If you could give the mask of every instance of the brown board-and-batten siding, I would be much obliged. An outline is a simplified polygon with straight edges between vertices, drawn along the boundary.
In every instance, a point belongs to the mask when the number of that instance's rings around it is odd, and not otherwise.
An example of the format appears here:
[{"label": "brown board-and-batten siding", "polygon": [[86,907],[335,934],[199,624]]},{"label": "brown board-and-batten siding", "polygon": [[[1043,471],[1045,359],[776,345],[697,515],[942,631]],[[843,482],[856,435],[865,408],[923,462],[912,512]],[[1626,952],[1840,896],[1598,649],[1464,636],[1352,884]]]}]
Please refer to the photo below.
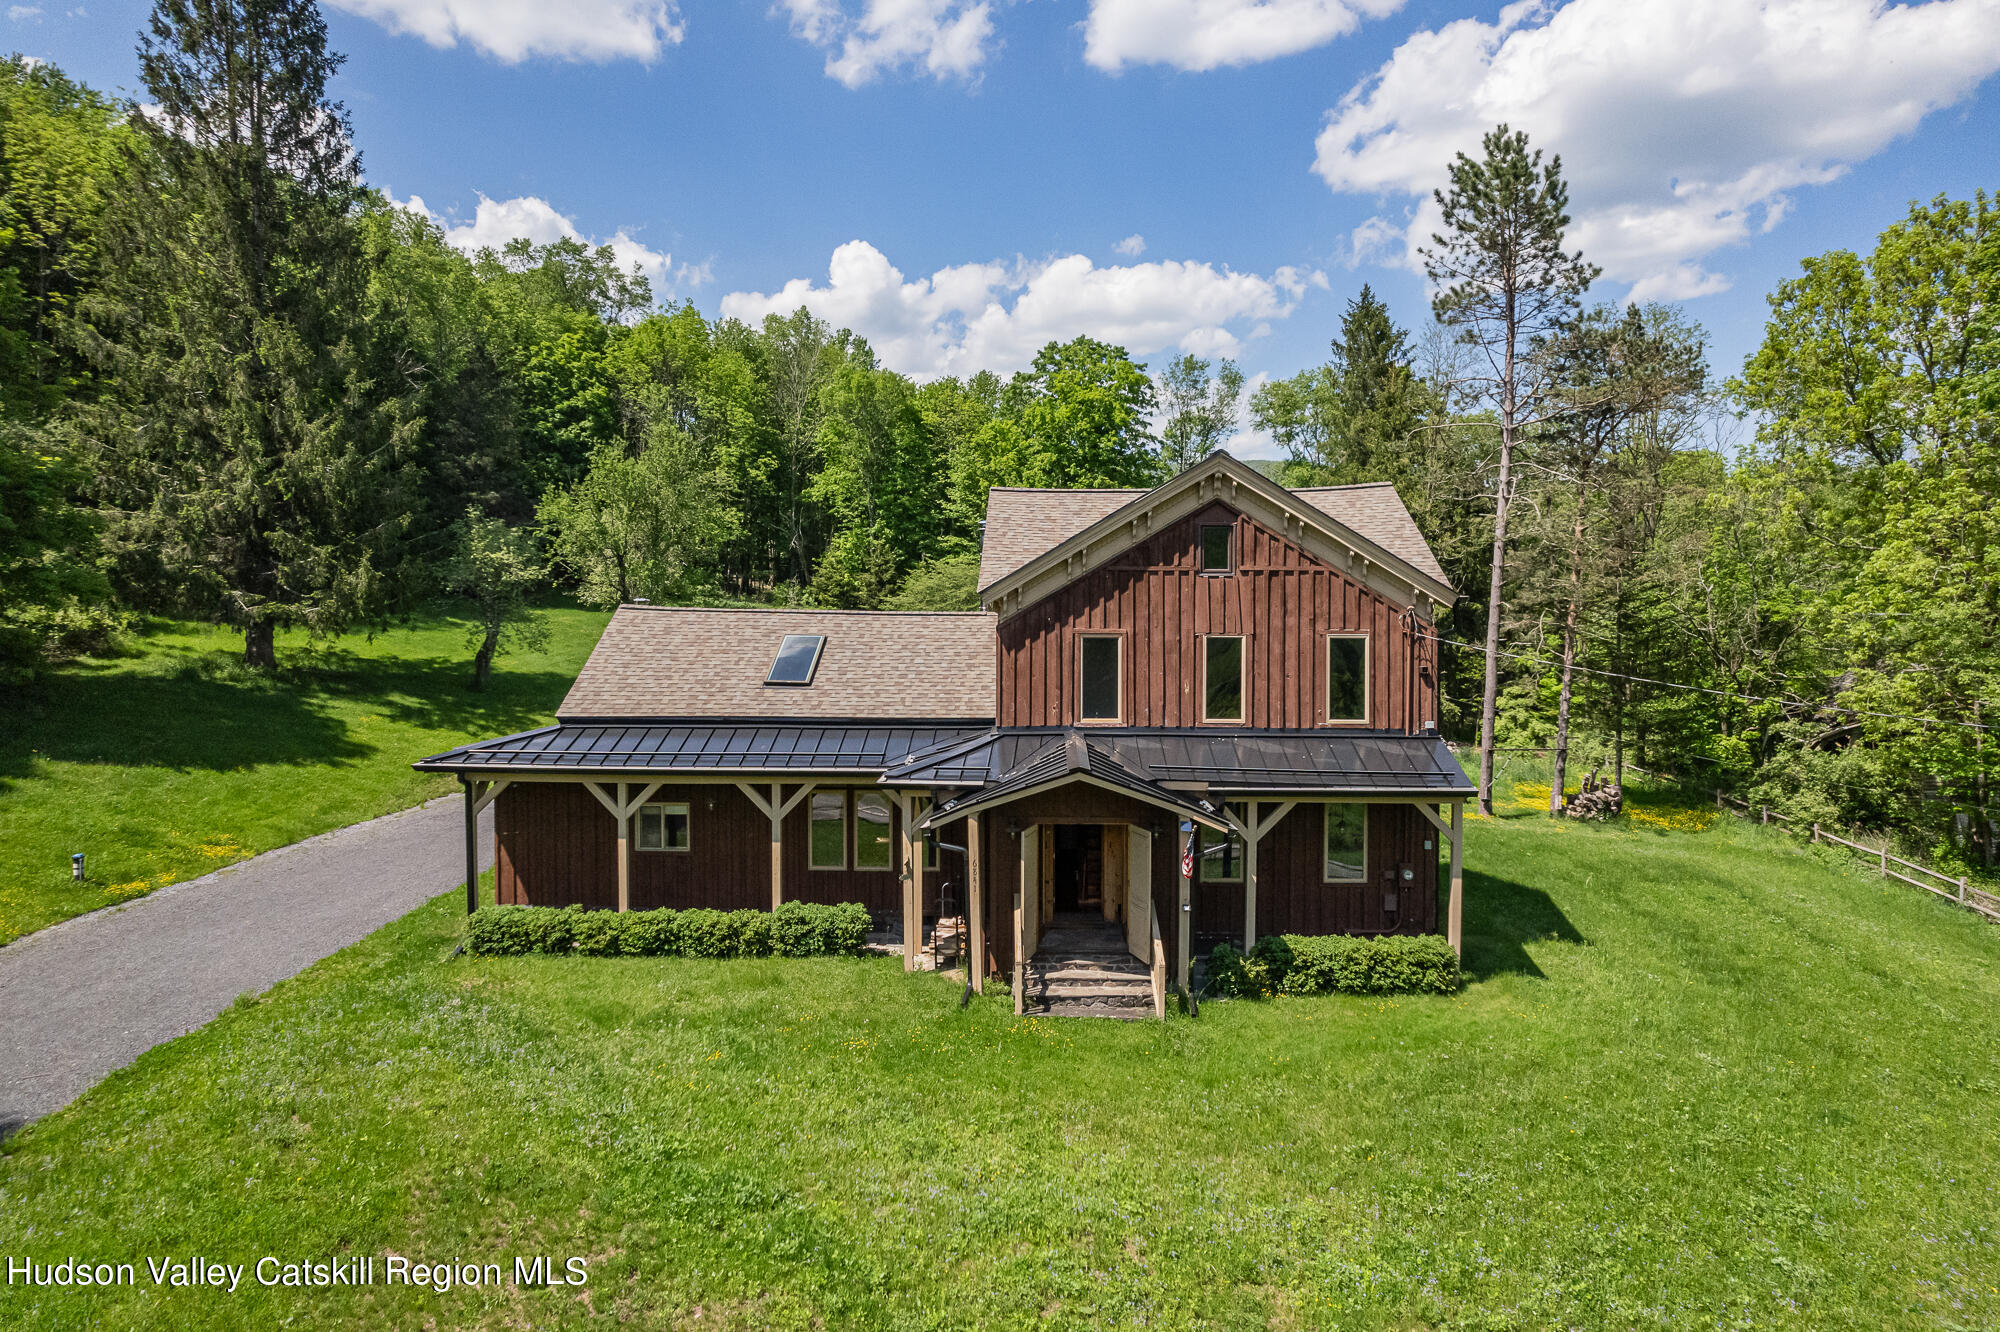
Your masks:
[{"label": "brown board-and-batten siding", "polygon": [[[1409,804],[1369,805],[1366,861],[1361,881],[1325,882],[1323,861],[1324,805],[1302,800],[1259,843],[1258,935],[1293,934],[1428,933],[1438,928],[1439,854],[1436,828]],[[1240,946],[1243,928],[1244,884],[1197,881],[1193,889],[1196,939],[1225,939]],[[1394,892],[1398,908],[1392,915],[1385,906],[1385,894]],[[1414,873],[1407,883],[1399,877],[1404,866]]]},{"label": "brown board-and-batten siding", "polygon": [[[1200,638],[1208,634],[1245,635],[1246,726],[1307,727],[1326,725],[1325,639],[1329,634],[1366,633],[1369,637],[1369,728],[1414,731],[1438,720],[1435,646],[1427,624],[1361,583],[1310,555],[1299,545],[1219,503],[1183,519],[999,623],[998,719],[1001,726],[1078,724],[1078,634],[1096,631],[1123,633],[1124,725],[1171,727],[1199,725]],[[1200,572],[1200,528],[1220,523],[1234,527],[1232,570],[1224,575]]]},{"label": "brown board-and-batten siding", "polygon": [[[613,816],[579,783],[534,781],[511,784],[495,801],[497,888],[500,903],[615,908],[617,903],[617,838]],[[768,909],[770,905],[770,823],[733,784],[675,784],[662,787],[655,800],[690,805],[690,850],[682,852],[631,850],[630,903],[633,910],[660,908]],[[810,798],[786,817],[785,830],[785,899],[827,903],[855,901],[881,913],[901,911],[901,883],[895,867],[885,870],[815,870],[809,868]],[[940,871],[926,872],[926,908],[935,910]],[[891,848],[901,829],[901,812],[892,806]],[[855,826],[850,807],[848,830],[850,867]],[[825,786],[825,791],[879,790]]]}]

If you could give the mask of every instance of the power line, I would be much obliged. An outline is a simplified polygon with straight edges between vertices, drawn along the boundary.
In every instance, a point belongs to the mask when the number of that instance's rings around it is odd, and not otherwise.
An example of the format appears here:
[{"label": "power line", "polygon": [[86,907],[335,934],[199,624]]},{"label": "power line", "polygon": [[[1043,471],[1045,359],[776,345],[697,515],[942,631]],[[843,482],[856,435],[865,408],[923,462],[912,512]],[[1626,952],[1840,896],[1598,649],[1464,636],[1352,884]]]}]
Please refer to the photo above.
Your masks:
[{"label": "power line", "polygon": [[[1775,696],[1757,696],[1739,692],[1665,681],[1623,673],[1593,669],[1572,663],[1570,669],[1576,673],[1649,684],[1657,687],[1705,694],[1726,699],[1734,698],[1747,702],[1769,702],[1781,704],[1797,704],[1804,701]],[[1859,709],[1837,704],[1829,704],[1834,710],[1852,715],[1923,723],[1943,727],[1954,727],[1979,732],[1995,730],[1992,725]],[[1494,649],[1497,655],[1551,667],[1560,666],[1559,662],[1522,653]],[[1484,645],[1467,643],[1437,635],[1437,641],[1483,654],[1488,650]]]}]

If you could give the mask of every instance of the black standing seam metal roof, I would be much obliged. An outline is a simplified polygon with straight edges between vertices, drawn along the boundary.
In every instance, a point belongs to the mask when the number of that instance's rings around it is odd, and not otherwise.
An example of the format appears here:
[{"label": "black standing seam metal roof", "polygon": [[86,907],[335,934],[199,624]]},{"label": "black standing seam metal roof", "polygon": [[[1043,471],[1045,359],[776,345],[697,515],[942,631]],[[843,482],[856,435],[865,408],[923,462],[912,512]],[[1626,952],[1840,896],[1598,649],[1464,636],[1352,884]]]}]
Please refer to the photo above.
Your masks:
[{"label": "black standing seam metal roof", "polygon": [[998,728],[933,750],[914,753],[883,776],[886,784],[981,785],[1001,778],[1056,735],[1078,733],[1113,756],[1134,775],[1152,782],[1198,782],[1219,790],[1301,791],[1357,794],[1410,792],[1467,797],[1476,790],[1438,736],[1373,732],[1313,730],[1266,731],[1190,729],[1064,731],[1058,728]]},{"label": "black standing seam metal roof", "polygon": [[886,785],[978,788],[1011,780],[1029,761],[1061,753],[1103,781],[1118,783],[1198,782],[1217,790],[1469,796],[1475,789],[1438,737],[1351,731],[1156,730],[1095,728],[997,728],[968,725],[912,726],[851,724],[568,722],[459,747],[413,764],[420,771],[463,773],[716,772],[831,772],[878,775]]},{"label": "black standing seam metal roof", "polygon": [[988,783],[939,805],[925,819],[922,826],[947,823],[974,810],[991,807],[1053,783],[1084,777],[1159,805],[1180,811],[1185,817],[1213,826],[1222,827],[1222,816],[1213,806],[1165,789],[1129,767],[1098,742],[1077,729],[1053,734],[1042,733],[1040,747],[1030,752],[1017,766]]},{"label": "black standing seam metal roof", "polygon": [[571,722],[463,746],[414,763],[418,771],[500,773],[630,771],[828,771],[879,773],[911,753],[982,730],[977,727],[869,725],[674,724],[607,724]]}]

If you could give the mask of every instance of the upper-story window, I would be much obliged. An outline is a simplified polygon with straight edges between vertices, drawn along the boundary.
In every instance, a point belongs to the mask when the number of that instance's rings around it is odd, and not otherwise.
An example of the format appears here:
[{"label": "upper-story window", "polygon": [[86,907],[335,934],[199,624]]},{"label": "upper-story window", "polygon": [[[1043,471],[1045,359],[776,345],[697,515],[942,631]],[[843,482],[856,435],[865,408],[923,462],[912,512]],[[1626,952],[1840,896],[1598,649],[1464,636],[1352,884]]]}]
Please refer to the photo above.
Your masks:
[{"label": "upper-story window", "polygon": [[1327,682],[1326,717],[1329,722],[1367,723],[1368,716],[1368,637],[1364,635],[1330,635],[1327,640]]},{"label": "upper-story window", "polygon": [[1245,640],[1242,636],[1209,635],[1202,638],[1202,720],[1206,722],[1243,721],[1246,717],[1244,668]]},{"label": "upper-story window", "polygon": [[809,686],[812,682],[826,638],[821,635],[790,634],[783,637],[766,679],[766,684]]},{"label": "upper-story window", "polygon": [[1079,636],[1080,720],[1088,722],[1120,722],[1123,716],[1122,635],[1086,634]]},{"label": "upper-story window", "polygon": [[1204,573],[1229,573],[1233,567],[1233,547],[1234,527],[1229,525],[1205,525],[1200,528],[1200,570]]}]

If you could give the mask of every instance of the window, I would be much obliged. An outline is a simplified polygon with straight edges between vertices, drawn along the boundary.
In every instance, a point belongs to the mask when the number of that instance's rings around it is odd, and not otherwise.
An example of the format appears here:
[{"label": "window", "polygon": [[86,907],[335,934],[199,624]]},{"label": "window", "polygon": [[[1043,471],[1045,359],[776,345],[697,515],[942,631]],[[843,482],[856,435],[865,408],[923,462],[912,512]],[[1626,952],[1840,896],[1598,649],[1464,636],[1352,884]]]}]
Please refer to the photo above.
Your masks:
[{"label": "window", "polygon": [[1119,721],[1122,716],[1122,637],[1114,635],[1081,635],[1079,643],[1080,698],[1080,716],[1083,721]]},{"label": "window", "polygon": [[824,635],[784,635],[765,682],[776,685],[809,686],[812,682],[818,661],[826,640]]},{"label": "window", "polygon": [[684,803],[654,803],[641,806],[638,816],[637,849],[643,851],[667,851],[684,852],[689,850],[689,806]]},{"label": "window", "polygon": [[846,869],[846,795],[838,792],[828,793],[815,793],[810,800],[809,866],[813,869]]},{"label": "window", "polygon": [[1360,804],[1325,804],[1324,809],[1324,879],[1328,882],[1359,882],[1365,879],[1367,806]]},{"label": "window", "polygon": [[[1200,879],[1203,883],[1242,884],[1244,877],[1243,845],[1239,836],[1233,832],[1224,834],[1204,827],[1201,831]],[[1240,820],[1244,817],[1243,807],[1233,804],[1228,807],[1231,814]]]},{"label": "window", "polygon": [[1327,644],[1327,720],[1331,722],[1367,722],[1368,640],[1366,636],[1337,635],[1329,637]]},{"label": "window", "polygon": [[858,870],[886,870],[891,868],[893,860],[892,829],[889,799],[886,795],[875,792],[858,793],[855,800],[855,832],[854,867]]},{"label": "window", "polygon": [[926,830],[922,835],[924,869],[928,871],[940,869],[938,840],[935,830]]},{"label": "window", "polygon": [[1203,525],[1200,530],[1200,570],[1205,573],[1226,573],[1232,570],[1232,551],[1233,527],[1225,525]]},{"label": "window", "polygon": [[1203,700],[1202,721],[1243,721],[1245,716],[1243,671],[1244,641],[1243,637],[1210,635],[1203,638]]}]

